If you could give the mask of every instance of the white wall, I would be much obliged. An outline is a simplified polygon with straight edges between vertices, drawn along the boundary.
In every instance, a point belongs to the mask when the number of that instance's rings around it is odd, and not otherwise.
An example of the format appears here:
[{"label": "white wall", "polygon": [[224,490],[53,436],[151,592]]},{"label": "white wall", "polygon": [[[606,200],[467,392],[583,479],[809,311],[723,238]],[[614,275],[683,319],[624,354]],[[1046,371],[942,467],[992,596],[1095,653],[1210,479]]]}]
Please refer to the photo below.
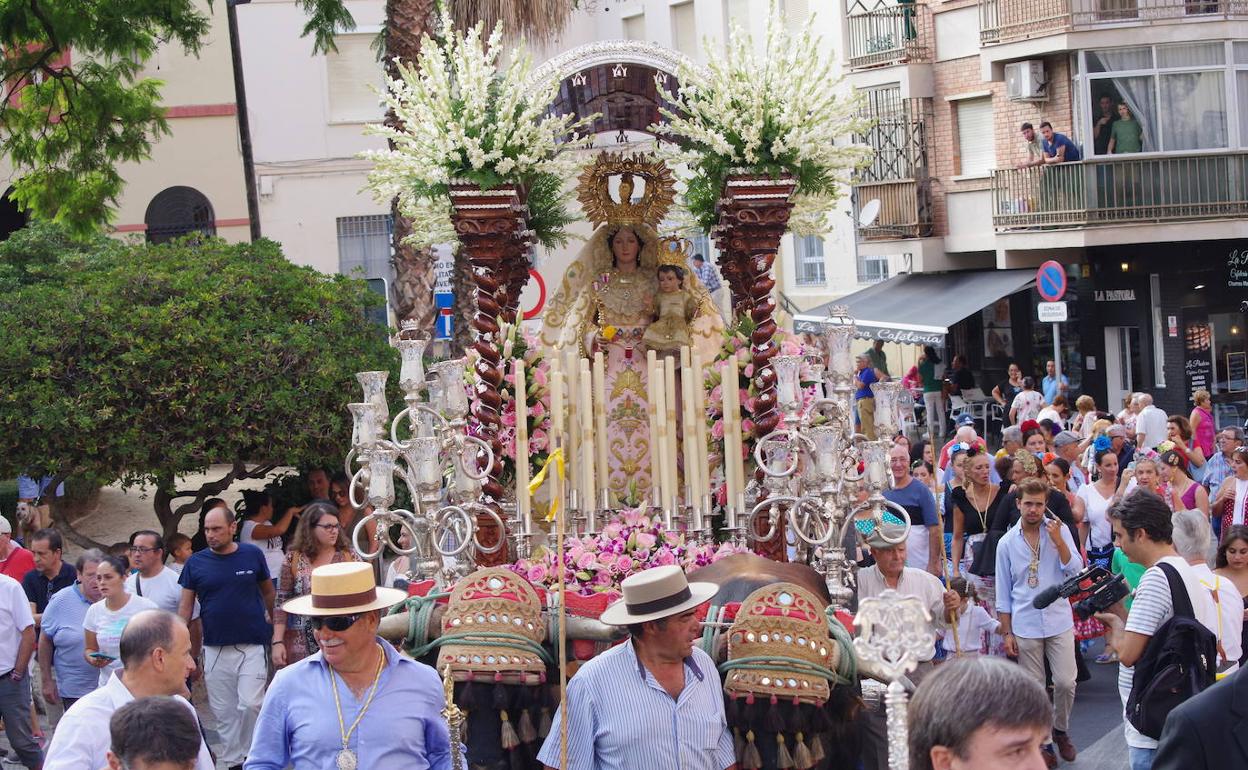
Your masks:
[{"label": "white wall", "polygon": [[[338,264],[336,217],[386,213],[362,188],[368,166],[354,157],[363,149],[384,147],[382,140],[362,136],[363,122],[334,123],[331,118],[326,56],[311,56],[311,42],[299,36],[306,18],[292,0],[258,0],[238,8],[257,173],[261,180],[261,215],[264,234],[282,243],[291,261],[334,272]],[[644,14],[645,40],[666,47],[674,47],[671,0],[626,0],[622,3],[600,4],[597,12],[577,11],[559,40],[530,48],[535,64],[587,42],[624,38],[624,18]],[[798,287],[794,281],[791,240],[785,237],[777,267],[781,288],[803,307],[819,303],[857,288],[847,193],[841,208],[830,217],[833,229],[824,243],[826,287]],[[692,3],[697,46],[681,52],[698,62],[705,62],[701,44],[706,36],[722,45],[730,17],[752,32],[760,52],[769,0],[687,0]],[[552,293],[582,244],[576,239],[565,248],[537,254],[537,266]],[[348,3],[361,33],[374,35],[384,22],[383,0],[358,0]],[[839,68],[840,54],[832,48],[841,38],[838,15],[825,9],[816,16],[817,29],[828,43],[828,53]],[[805,19],[809,0],[787,0],[780,4]],[[572,228],[577,235],[589,235],[589,225],[580,222]],[[637,149],[646,150],[648,137],[636,134]],[[600,143],[615,148],[613,137],[604,136]]]}]

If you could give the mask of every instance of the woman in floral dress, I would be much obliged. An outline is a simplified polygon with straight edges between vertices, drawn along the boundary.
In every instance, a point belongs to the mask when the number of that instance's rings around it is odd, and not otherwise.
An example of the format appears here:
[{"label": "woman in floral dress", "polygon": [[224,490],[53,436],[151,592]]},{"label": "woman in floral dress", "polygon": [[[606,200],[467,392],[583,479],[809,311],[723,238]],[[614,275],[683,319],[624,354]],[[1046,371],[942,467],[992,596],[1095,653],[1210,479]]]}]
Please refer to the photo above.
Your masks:
[{"label": "woman in floral dress", "polygon": [[311,593],[311,572],[316,567],[332,563],[358,560],[348,545],[346,534],[339,523],[338,510],[334,505],[325,501],[316,501],[304,507],[295,535],[277,578],[277,598],[274,619],[274,638],[282,638],[283,645],[274,645],[274,666],[288,665],[302,659],[318,649],[310,626],[302,616],[288,615],[280,608],[290,598]]}]

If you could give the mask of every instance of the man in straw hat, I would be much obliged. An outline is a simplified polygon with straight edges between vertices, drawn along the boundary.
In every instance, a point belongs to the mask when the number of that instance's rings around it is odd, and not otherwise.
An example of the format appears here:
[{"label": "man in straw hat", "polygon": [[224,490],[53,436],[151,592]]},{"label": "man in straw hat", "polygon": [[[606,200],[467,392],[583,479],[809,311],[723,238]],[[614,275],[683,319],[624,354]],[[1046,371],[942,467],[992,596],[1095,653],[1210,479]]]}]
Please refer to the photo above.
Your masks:
[{"label": "man in straw hat", "polygon": [[[904,596],[917,597],[928,611],[931,631],[936,634],[947,627],[949,613],[960,605],[958,592],[946,589],[939,578],[924,569],[906,566],[907,546],[905,524],[892,514],[886,513],[882,524],[878,526],[869,521],[856,522],[856,528],[874,560],[874,564],[858,571],[858,600],[875,597],[890,589]],[[863,767],[869,770],[888,770],[886,714],[882,696],[873,698],[864,690],[867,702],[860,723],[863,752]],[[936,648],[934,644],[922,655],[917,669],[907,676],[916,684],[931,670]]]},{"label": "man in straw hat", "polygon": [[[627,626],[632,639],[596,657],[583,666],[569,682],[566,703],[560,706],[538,758],[546,767],[567,770],[666,770],[723,770],[736,767],[732,736],[726,722],[721,681],[712,658],[692,643],[701,632],[695,611],[718,591],[716,584],[689,582],[679,566],[662,566],[636,573],[622,581],[623,599],[609,606],[600,618],[606,624]],[[562,765],[561,722],[567,718],[567,766]]]},{"label": "man in straw hat", "polygon": [[440,678],[432,668],[400,655],[377,634],[381,611],[405,599],[404,591],[376,587],[372,567],[365,562],[325,564],[311,571],[311,593],[283,604],[285,612],[308,617],[321,651],[279,671],[266,694],[245,768],[249,770],[313,770],[366,768],[370,770],[436,770],[451,767],[449,729],[440,712],[446,703]]}]

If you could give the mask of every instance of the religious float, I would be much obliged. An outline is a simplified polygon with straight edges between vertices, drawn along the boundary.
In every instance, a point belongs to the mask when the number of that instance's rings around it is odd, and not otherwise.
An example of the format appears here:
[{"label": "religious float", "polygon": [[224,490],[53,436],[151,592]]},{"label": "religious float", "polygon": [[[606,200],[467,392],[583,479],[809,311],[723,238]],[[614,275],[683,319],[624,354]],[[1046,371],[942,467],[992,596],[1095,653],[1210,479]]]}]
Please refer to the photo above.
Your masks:
[{"label": "religious float", "polygon": [[[893,594],[854,601],[854,535],[907,512],[885,500],[888,440],[868,441],[853,429],[853,319],[831,317],[821,338],[798,339],[777,325],[772,264],[784,232],[819,225],[850,172],[866,158],[863,148],[832,141],[859,129],[809,31],[790,39],[777,21],[770,24],[763,58],[739,32],[705,70],[672,52],[636,42],[597,43],[563,54],[534,72],[521,48],[498,69],[500,36],[448,28],[443,43],[426,40],[419,63],[403,64],[386,97],[403,129],[373,128],[390,140],[390,150],[373,153],[372,189],[383,201],[397,196],[418,244],[457,242],[475,280],[474,343],[464,359],[429,363],[427,337],[406,324],[394,340],[401,356],[397,401],[385,372],[362,372],[347,463],[354,505],[371,510],[353,533],[360,556],[375,560],[388,550],[408,557],[409,600],[383,620],[382,633],[442,672],[449,693],[446,717],[469,750],[457,767],[531,768],[576,667],[620,640],[621,631],[597,620],[628,573],[671,563],[721,587],[706,609],[701,645],[721,664],[727,709],[741,768],[852,768],[858,751],[851,718],[865,692],[887,700],[891,766],[905,768],[905,674],[932,643],[922,604]],[[575,179],[582,214],[595,227],[549,303],[539,334],[520,328],[517,306],[535,243],[557,243],[568,220],[564,180]],[[669,218],[676,203],[684,219],[713,237],[733,308],[727,325],[696,276],[683,270],[690,252]],[[594,148],[594,137],[627,128],[665,138],[652,153],[617,153]],[[875,385],[878,436],[893,436],[898,428],[898,384]],[[378,522],[376,541],[361,540],[367,522]]]}]

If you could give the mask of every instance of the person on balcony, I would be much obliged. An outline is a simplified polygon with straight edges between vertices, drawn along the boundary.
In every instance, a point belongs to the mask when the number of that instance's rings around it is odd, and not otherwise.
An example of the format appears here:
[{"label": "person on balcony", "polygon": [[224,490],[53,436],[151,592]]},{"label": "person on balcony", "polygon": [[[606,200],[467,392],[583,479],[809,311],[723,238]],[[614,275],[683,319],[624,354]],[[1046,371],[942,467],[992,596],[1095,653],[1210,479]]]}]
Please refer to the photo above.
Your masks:
[{"label": "person on balcony", "polygon": [[1060,133],[1055,132],[1050,122],[1046,121],[1040,124],[1040,132],[1043,138],[1044,162],[1048,164],[1055,164],[1067,162],[1076,162],[1082,160],[1080,150],[1068,137]]},{"label": "person on balcony", "polygon": [[1110,144],[1113,125],[1119,118],[1115,110],[1114,101],[1110,95],[1104,94],[1098,99],[1099,113],[1093,129],[1094,147],[1094,154],[1099,156],[1111,153]]},{"label": "person on balcony", "polygon": [[1045,156],[1043,143],[1037,134],[1033,125],[1029,122],[1024,122],[1020,129],[1024,144],[1024,149],[1026,160],[1018,164],[1017,168],[1021,169],[1043,165]]},{"label": "person on balcony", "polygon": [[1111,132],[1108,148],[1109,154],[1137,153],[1142,151],[1143,137],[1142,124],[1134,118],[1128,105],[1124,102],[1118,102],[1117,109],[1119,117],[1114,123]]}]

